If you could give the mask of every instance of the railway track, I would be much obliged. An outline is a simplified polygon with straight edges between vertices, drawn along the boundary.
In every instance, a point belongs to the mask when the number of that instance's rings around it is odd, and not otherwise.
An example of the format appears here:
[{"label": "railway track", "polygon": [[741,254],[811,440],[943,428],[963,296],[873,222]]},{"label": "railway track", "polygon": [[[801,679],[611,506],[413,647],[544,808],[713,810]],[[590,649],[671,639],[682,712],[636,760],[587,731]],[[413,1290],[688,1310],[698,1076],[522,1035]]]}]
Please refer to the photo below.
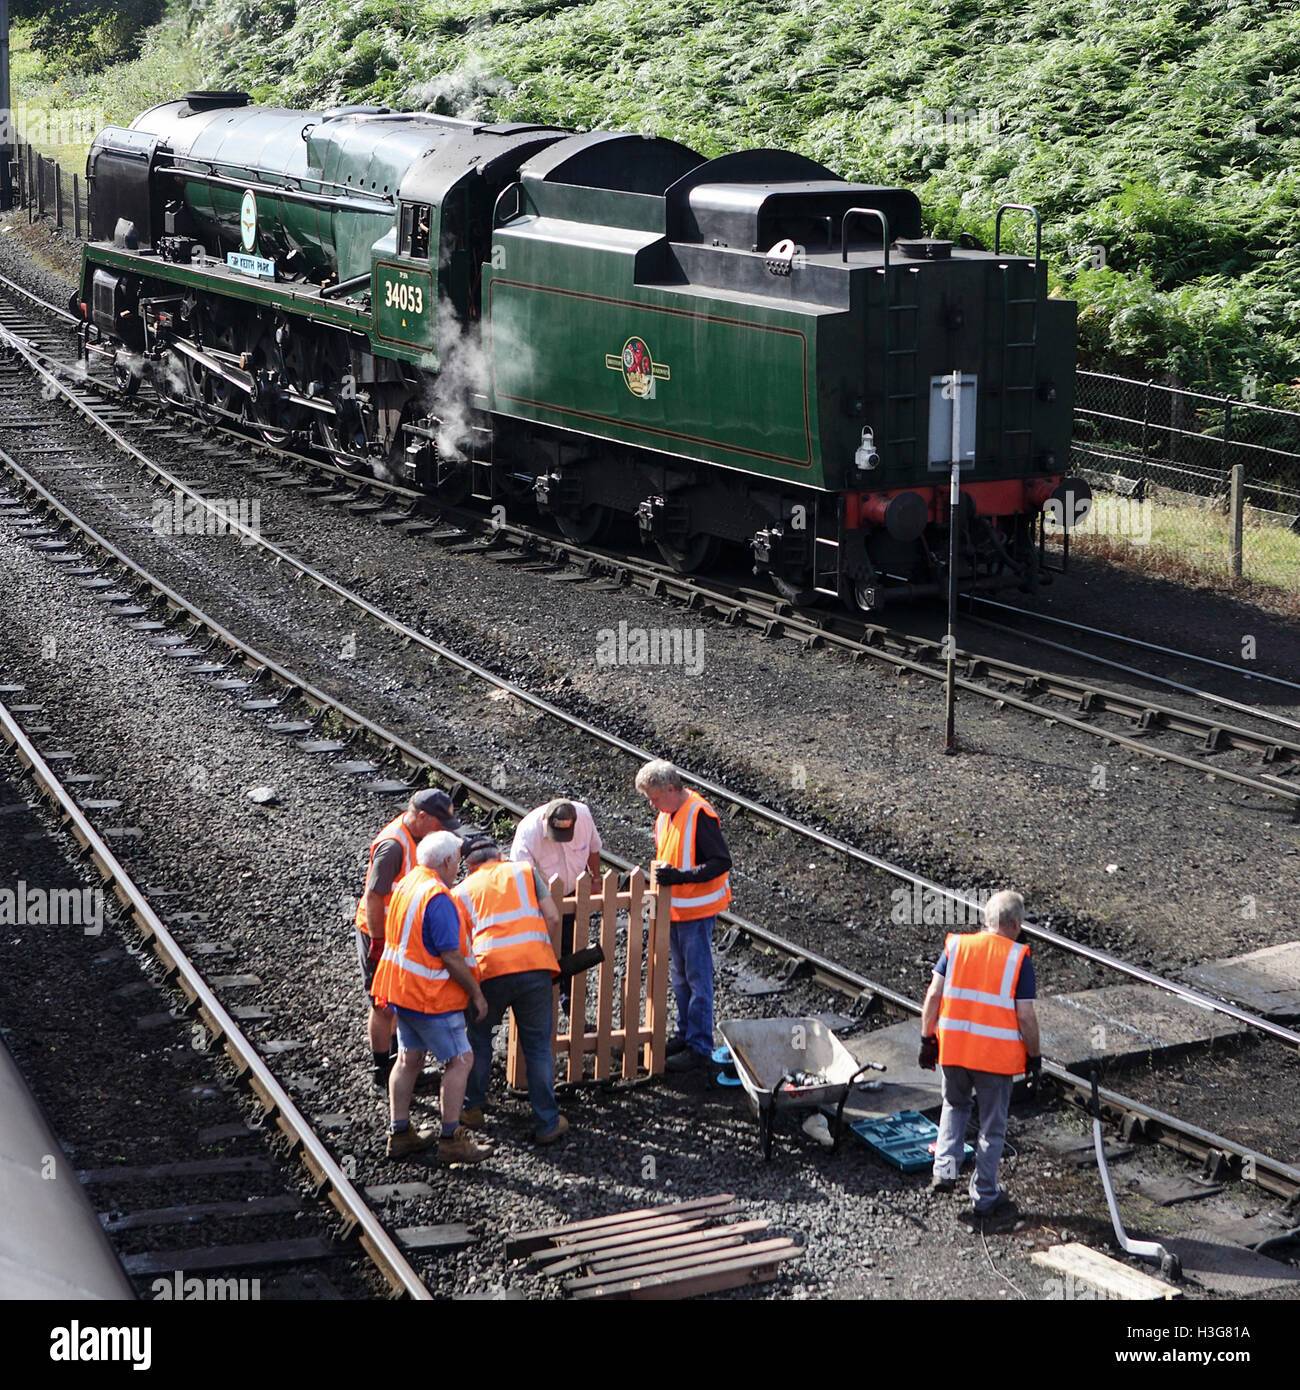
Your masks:
[{"label": "railway track", "polygon": [[[242,662],[300,692],[314,707],[331,709],[344,723],[378,739],[407,764],[419,766],[490,814],[520,815],[524,809],[384,730],[356,711],[350,710],[242,643],[204,614],[190,611],[191,635],[198,630],[229,648]],[[638,759],[649,756],[648,752],[572,716],[414,631],[271,544],[264,543],[282,561],[293,565],[305,578],[406,638],[541,711]],[[752,922],[733,917],[726,924],[750,941],[783,954],[790,962],[857,998],[866,993],[904,1011],[916,1010],[916,1002]],[[863,865],[971,907],[968,896],[940,885],[794,820],[705,779],[691,779],[719,801],[809,839]],[[1215,999],[1030,923],[1028,933],[1070,952],[1233,1018],[1294,1047],[1300,1036],[1224,1001]],[[1178,1136],[1178,1146],[1199,1145],[1232,1156],[1284,1184],[1293,1181],[1290,1169],[1186,1124],[1112,1095],[1107,1103],[1123,1111],[1129,1127],[1147,1127]],[[101,428],[107,427],[117,444],[165,483],[203,504],[203,498],[154,465],[84,401],[74,403]],[[6,463],[31,494],[56,509],[67,524],[80,525],[32,476],[6,458]],[[132,566],[136,579],[145,584],[175,613],[186,612],[185,600]],[[84,527],[88,541],[116,565],[132,565],[122,553]],[[521,546],[536,544],[532,533],[518,538]],[[1059,1072],[1063,1085],[1074,1086],[1068,1073]],[[617,867],[627,869],[630,863],[610,858]]]},{"label": "railway track", "polygon": [[[403,642],[453,666],[525,706],[638,763],[648,760],[653,752],[577,716],[494,672],[379,608],[241,522],[227,517],[225,523],[251,546],[257,546],[317,588],[400,638]],[[689,780],[718,804],[805,840],[813,847],[830,851],[851,864],[948,901],[966,915],[978,910],[978,903],[967,894],[937,882],[796,819],[710,779],[687,772]],[[1300,1034],[1235,1006],[1030,921],[1026,933],[1069,954],[1228,1017],[1293,1046],[1300,1045]],[[29,354],[29,366],[44,378],[48,390],[59,392],[90,422],[156,481],[201,508],[214,510],[209,501],[130,442],[94,402],[88,402]],[[122,552],[96,535],[93,543],[117,563],[133,567],[137,577],[174,609],[185,606],[183,598],[134,566]],[[89,531],[8,455],[0,454],[0,459],[33,492],[84,534]],[[504,813],[516,819],[526,810],[475,782],[470,798],[490,815]],[[222,643],[233,648],[238,640],[205,615],[195,615],[197,621]],[[455,769],[436,762],[432,770],[449,785],[467,786],[465,778]],[[367,729],[409,761],[410,749],[375,725]],[[285,671],[279,674],[285,686],[303,689],[305,683]],[[270,670],[275,664],[260,654],[251,654],[254,666]],[[363,717],[339,708],[346,723],[356,728]],[[320,691],[308,695],[313,704],[331,703]],[[629,870],[632,864],[617,860],[620,870]]]},{"label": "railway track", "polygon": [[[282,1132],[317,1192],[344,1218],[343,1240],[356,1242],[396,1294],[421,1301],[431,1296],[395,1237],[382,1224],[253,1043],[135,881],[10,709],[0,702],[0,735],[44,800],[73,835],[107,888],[117,899],[163,967],[167,980],[186,995],[189,1017],[207,1031],[205,1046],[220,1046],[270,1122]],[[284,1266],[326,1253],[314,1237],[205,1251],[136,1253],[123,1257],[127,1272],[137,1278],[194,1270]],[[267,1167],[264,1159],[233,1156],[150,1166],[140,1170],[118,1167],[82,1172],[80,1181],[88,1187],[117,1187],[129,1180],[193,1183],[205,1178],[227,1179],[246,1174],[260,1175]],[[192,1203],[184,1216],[177,1209],[133,1211],[105,1223],[109,1234],[228,1214],[256,1215],[255,1205],[268,1213],[294,1209],[283,1197],[247,1196],[207,1206]]]},{"label": "railway track", "polygon": [[[399,637],[404,642],[454,666],[531,709],[639,763],[650,760],[652,752],[575,715],[429,637],[340,584],[236,519],[226,518],[231,529],[318,588]],[[689,781],[719,804],[801,838],[856,865],[947,900],[966,913],[978,911],[978,903],[967,894],[941,884],[785,814],[706,777],[685,771]],[[1297,1047],[1300,1034],[1225,1002],[1032,922],[1026,925],[1026,933],[1070,954],[1229,1017]],[[75,517],[9,455],[0,450],[0,461],[33,494],[117,563],[132,569],[135,583],[143,583],[174,610],[186,607],[184,598],[136,566],[126,555]],[[159,482],[198,506],[212,510],[212,504],[125,439],[111,422],[66,391],[56,377],[33,360],[32,367],[43,374],[51,387],[62,389],[82,413]],[[505,813],[518,820],[527,810],[476,783],[471,797],[490,815]],[[243,657],[260,669],[275,670],[285,686],[307,690],[306,684],[261,654],[246,650]],[[353,711],[336,708],[347,724],[359,728],[359,720],[404,757],[409,757],[409,748]],[[219,641],[232,649],[244,645],[207,615],[194,612],[193,617]],[[456,770],[438,762],[435,772],[449,784],[465,786],[465,778]],[[308,694],[313,704],[334,704],[321,692],[313,690]],[[616,861],[620,870],[631,870],[630,862]]]},{"label": "railway track", "polygon": [[[245,643],[142,569],[62,506],[37,480],[4,454],[2,461],[31,497],[44,503],[51,519],[79,529],[79,546],[93,550],[112,567],[113,575],[132,585],[131,600],[139,607],[145,585],[184,627],[185,642],[195,648],[197,659],[209,660],[218,642],[254,677],[268,677],[280,685],[279,705],[287,692],[295,692],[317,709],[330,711],[340,723],[364,732],[407,765],[418,768],[489,815],[522,816],[526,808],[432,756],[337,701]],[[1291,1196],[1300,1175],[1286,1164],[1114,1092],[1104,1092],[1105,1105],[1131,1137],[1140,1134],[1157,1137],[1179,1149],[1213,1159],[1249,1173],[1271,1191]],[[916,1000],[751,921],[729,914],[722,919],[727,930],[764,950],[779,953],[789,964],[789,973],[802,972],[858,1001],[877,1000],[907,1015],[920,1009]],[[1066,939],[1031,922],[1028,933],[1233,1018],[1294,1047],[1299,1035],[1274,1023]],[[712,794],[799,833],[812,833],[820,844],[960,902],[970,903],[964,895],[872,856],[720,788]],[[1070,1073],[1049,1065],[1049,1070],[1070,1093],[1086,1098],[1086,1084]],[[632,862],[606,856],[614,867],[630,871]],[[626,745],[627,750],[640,759],[646,751]],[[510,684],[490,677],[502,689]]]},{"label": "railway track", "polygon": [[[181,415],[280,466],[258,469],[260,482],[304,488],[324,501],[408,531],[428,534],[442,544],[535,563],[572,566],[591,578],[608,579],[716,616],[728,624],[752,626],[764,636],[840,650],[854,660],[871,660],[936,683],[946,678],[942,644],[844,613],[798,609],[776,595],[714,578],[680,574],[663,564],[577,545],[530,526],[440,504],[423,493],[259,441],[215,418],[202,421]],[[1285,802],[1300,819],[1300,782],[1287,774],[1300,765],[1300,721],[1145,671],[1059,646],[1060,650],[1118,669],[1126,676],[1174,690],[1212,709],[1212,714],[1170,705],[1055,672],[964,650],[957,653],[958,690],[1143,756],[1178,765],[1209,780],[1221,780]],[[182,439],[182,426],[147,422],[115,386],[91,376],[67,384],[49,345],[54,335],[67,344],[66,332],[32,322],[29,310],[0,307],[0,326],[16,345],[28,342],[28,360],[85,415],[110,431],[119,448],[138,456],[126,432],[135,429]],[[76,319],[0,276],[0,290],[69,327]],[[1228,751],[1249,754],[1285,773],[1241,771],[1210,760]],[[1178,735],[1195,746],[1191,753],[1151,742],[1158,734]],[[1228,722],[1227,713],[1267,726],[1259,729]],[[1122,723],[1119,729],[1101,723],[1106,715]],[[1168,654],[1195,661],[1195,656],[1162,648]]]}]

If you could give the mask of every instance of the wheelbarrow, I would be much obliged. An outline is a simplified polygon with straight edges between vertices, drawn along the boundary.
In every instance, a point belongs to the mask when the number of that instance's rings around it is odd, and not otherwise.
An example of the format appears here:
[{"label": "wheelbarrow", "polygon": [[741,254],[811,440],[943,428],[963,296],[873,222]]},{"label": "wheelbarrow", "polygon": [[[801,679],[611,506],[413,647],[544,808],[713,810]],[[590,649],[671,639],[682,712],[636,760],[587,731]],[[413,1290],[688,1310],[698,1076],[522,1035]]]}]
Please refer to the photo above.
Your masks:
[{"label": "wheelbarrow", "polygon": [[815,1018],[780,1018],[757,1020],[731,1020],[720,1024],[719,1031],[731,1052],[738,1077],[759,1124],[761,1152],[765,1161],[771,1157],[777,1112],[820,1109],[830,1105],[836,1105],[832,1141],[837,1147],[841,1134],[843,1109],[854,1086],[866,1072],[886,1070],[882,1062],[859,1063],[827,1026]]}]

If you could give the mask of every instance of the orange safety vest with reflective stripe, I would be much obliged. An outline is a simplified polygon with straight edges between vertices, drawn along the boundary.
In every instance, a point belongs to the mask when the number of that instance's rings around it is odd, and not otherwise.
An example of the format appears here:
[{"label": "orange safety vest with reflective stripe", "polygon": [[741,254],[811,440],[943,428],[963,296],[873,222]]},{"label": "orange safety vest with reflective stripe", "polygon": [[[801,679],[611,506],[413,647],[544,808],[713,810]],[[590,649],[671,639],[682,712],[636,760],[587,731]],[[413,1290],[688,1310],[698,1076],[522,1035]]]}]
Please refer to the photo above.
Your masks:
[{"label": "orange safety vest with reflective stripe", "polygon": [[[404,824],[400,814],[379,832],[370,847],[366,882],[369,881],[370,866],[379,847],[385,841],[396,840],[403,846],[403,860],[401,869],[394,879],[394,885],[416,866],[417,842]],[[357,928],[363,935],[369,935],[365,912],[365,887],[363,883],[362,894],[357,904],[354,921]],[[386,911],[392,896],[391,892],[382,899]]]},{"label": "orange safety vest with reflective stripe", "polygon": [[469,915],[474,953],[479,964],[481,980],[505,975],[544,970],[558,977],[559,969],[548,929],[538,901],[533,867],[526,862],[500,861],[480,865],[452,893]]},{"label": "orange safety vest with reflective stripe", "polygon": [[[434,871],[419,865],[395,885],[387,913],[385,947],[372,982],[371,994],[380,1009],[390,1004],[426,1014],[448,1013],[464,1008],[468,1002],[468,992],[450,977],[440,956],[429,954],[423,942],[423,920],[426,907],[438,894],[451,894]],[[460,923],[460,953],[477,977],[477,970],[465,913],[456,905]]]},{"label": "orange safety vest with reflective stripe", "polygon": [[1016,943],[998,933],[983,931],[975,933],[949,935],[946,942],[948,961],[937,1028],[941,1065],[1006,1075],[1023,1074],[1027,1056],[1016,1013],[1015,992],[1020,971],[1029,953],[1028,945]]},{"label": "orange safety vest with reflective stripe", "polygon": [[[719,819],[710,804],[692,789],[683,804],[672,817],[662,812],[657,816],[655,828],[656,858],[679,869],[697,868],[695,845],[698,821],[701,814]],[[696,920],[712,916],[726,908],[731,898],[728,872],[702,883],[675,884],[671,886],[671,920],[675,922]]]}]

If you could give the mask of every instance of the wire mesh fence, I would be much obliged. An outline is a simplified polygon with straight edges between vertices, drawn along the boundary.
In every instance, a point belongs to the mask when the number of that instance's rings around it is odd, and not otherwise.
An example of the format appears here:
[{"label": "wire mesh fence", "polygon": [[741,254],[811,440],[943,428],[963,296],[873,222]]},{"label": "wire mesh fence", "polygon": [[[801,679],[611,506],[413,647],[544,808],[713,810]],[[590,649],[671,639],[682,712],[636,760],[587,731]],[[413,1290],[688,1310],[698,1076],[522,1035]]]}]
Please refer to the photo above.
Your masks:
[{"label": "wire mesh fence", "polygon": [[1224,580],[1241,579],[1300,593],[1300,415],[1248,402],[1098,373],[1078,372],[1072,464],[1098,492],[1095,516],[1079,538],[1083,549],[1143,563],[1142,546],[1149,566],[1170,573],[1190,570]]},{"label": "wire mesh fence", "polygon": [[88,188],[83,174],[78,170],[65,169],[61,162],[42,154],[32,144],[20,140],[14,148],[15,156],[10,166],[9,184],[14,208],[25,213],[28,223],[47,220],[71,237],[80,239],[89,232]]}]

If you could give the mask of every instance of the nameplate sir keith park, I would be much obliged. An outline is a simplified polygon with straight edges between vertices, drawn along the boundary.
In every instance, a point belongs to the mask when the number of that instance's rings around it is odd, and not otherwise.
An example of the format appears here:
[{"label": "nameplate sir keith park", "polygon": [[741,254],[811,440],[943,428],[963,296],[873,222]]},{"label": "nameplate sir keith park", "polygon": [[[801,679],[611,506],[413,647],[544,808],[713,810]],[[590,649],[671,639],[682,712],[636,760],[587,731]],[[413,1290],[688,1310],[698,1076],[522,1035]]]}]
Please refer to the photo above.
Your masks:
[{"label": "nameplate sir keith park", "polygon": [[275,279],[275,261],[250,254],[239,252],[228,252],[226,259],[229,267],[240,272],[266,278]]}]

